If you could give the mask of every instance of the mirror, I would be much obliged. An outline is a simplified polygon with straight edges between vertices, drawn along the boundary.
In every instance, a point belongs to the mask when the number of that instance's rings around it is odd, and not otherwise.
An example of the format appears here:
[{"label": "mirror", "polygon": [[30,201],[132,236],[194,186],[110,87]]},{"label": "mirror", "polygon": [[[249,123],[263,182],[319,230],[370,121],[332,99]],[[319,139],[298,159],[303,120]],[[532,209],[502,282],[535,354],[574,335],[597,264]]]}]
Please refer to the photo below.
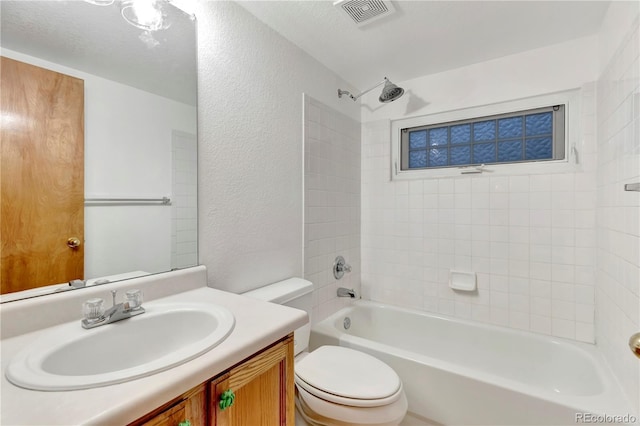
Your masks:
[{"label": "mirror", "polygon": [[[196,24],[192,16],[164,0],[2,1],[0,18],[2,69],[2,194],[2,235],[1,302],[197,265],[197,123],[196,96],[197,65]],[[76,187],[64,187],[77,174]],[[162,20],[157,25],[151,20],[157,16]]]}]

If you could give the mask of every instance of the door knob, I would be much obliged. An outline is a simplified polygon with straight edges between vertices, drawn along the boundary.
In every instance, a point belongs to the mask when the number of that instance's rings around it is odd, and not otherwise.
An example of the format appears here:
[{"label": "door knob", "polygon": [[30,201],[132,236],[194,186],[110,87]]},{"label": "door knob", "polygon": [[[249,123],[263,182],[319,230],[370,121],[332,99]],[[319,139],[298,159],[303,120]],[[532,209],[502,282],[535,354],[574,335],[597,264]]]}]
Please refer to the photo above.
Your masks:
[{"label": "door knob", "polygon": [[77,248],[81,245],[81,241],[76,237],[69,237],[67,241],[67,246],[73,249]]},{"label": "door knob", "polygon": [[640,358],[640,332],[639,332],[632,335],[629,340],[629,346],[632,351],[634,355]]}]

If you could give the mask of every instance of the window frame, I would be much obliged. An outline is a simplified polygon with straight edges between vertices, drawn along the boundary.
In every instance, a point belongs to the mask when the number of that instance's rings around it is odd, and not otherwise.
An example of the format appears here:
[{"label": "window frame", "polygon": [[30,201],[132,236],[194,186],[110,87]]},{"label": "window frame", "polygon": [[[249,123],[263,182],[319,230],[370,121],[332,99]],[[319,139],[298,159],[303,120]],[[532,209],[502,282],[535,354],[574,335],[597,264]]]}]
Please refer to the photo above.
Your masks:
[{"label": "window frame", "polygon": [[485,164],[484,171],[489,172],[493,175],[498,174],[514,175],[521,174],[559,173],[573,171],[579,166],[576,161],[580,130],[580,116],[579,89],[556,93],[456,110],[403,119],[391,120],[391,179],[418,179],[461,176],[459,175],[474,172],[473,176],[480,176],[478,165],[460,166],[446,166],[434,168],[408,169],[402,171],[402,130],[409,128],[448,126],[453,123],[486,119],[492,119],[496,116],[520,115],[538,109],[547,108],[557,105],[564,105],[564,159],[540,160],[527,160],[515,162]]}]

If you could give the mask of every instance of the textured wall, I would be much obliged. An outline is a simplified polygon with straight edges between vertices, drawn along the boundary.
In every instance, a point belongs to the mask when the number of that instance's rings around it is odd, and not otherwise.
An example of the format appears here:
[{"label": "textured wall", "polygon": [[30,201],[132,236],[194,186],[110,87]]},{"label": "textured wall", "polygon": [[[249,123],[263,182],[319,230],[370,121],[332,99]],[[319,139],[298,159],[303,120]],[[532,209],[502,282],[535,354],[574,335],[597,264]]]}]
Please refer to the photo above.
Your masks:
[{"label": "textured wall", "polygon": [[[305,260],[304,277],[314,283],[312,322],[316,322],[333,313],[350,302],[350,298],[337,298],[337,287],[353,288],[360,294],[360,167],[361,161],[360,122],[344,115],[305,94],[304,124],[305,188],[305,245],[304,250]],[[336,280],[333,274],[333,265],[337,255],[342,255],[352,268],[351,273],[346,273],[340,280]]]},{"label": "textured wall", "polygon": [[623,191],[624,183],[640,182],[640,70],[639,57],[640,45],[639,22],[639,8],[637,2],[612,2],[604,22],[600,40],[600,52],[602,73],[597,83],[598,176],[597,181],[597,237],[596,335],[597,343],[609,362],[634,406],[636,413],[640,412],[640,363],[630,352],[626,343],[630,335],[640,331],[640,193]]},{"label": "textured wall", "polygon": [[303,136],[302,93],[306,92],[322,102],[355,118],[359,117],[359,108],[355,103],[337,99],[336,89],[346,84],[321,64],[266,26],[235,3],[222,1],[201,3],[197,11],[199,54],[199,162],[199,262],[208,268],[209,284],[220,289],[241,292],[293,276],[303,276]]}]

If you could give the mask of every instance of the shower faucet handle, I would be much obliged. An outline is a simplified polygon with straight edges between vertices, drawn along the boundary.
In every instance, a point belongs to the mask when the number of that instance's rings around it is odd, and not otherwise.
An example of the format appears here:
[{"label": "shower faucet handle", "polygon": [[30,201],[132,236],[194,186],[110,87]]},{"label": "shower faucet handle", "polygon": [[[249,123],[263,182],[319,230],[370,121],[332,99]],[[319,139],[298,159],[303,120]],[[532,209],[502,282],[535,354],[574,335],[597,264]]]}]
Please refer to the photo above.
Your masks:
[{"label": "shower faucet handle", "polygon": [[333,268],[333,272],[334,276],[337,280],[341,279],[344,275],[345,273],[349,273],[352,269],[350,265],[346,263],[345,259],[341,256],[337,256],[334,263]]}]

